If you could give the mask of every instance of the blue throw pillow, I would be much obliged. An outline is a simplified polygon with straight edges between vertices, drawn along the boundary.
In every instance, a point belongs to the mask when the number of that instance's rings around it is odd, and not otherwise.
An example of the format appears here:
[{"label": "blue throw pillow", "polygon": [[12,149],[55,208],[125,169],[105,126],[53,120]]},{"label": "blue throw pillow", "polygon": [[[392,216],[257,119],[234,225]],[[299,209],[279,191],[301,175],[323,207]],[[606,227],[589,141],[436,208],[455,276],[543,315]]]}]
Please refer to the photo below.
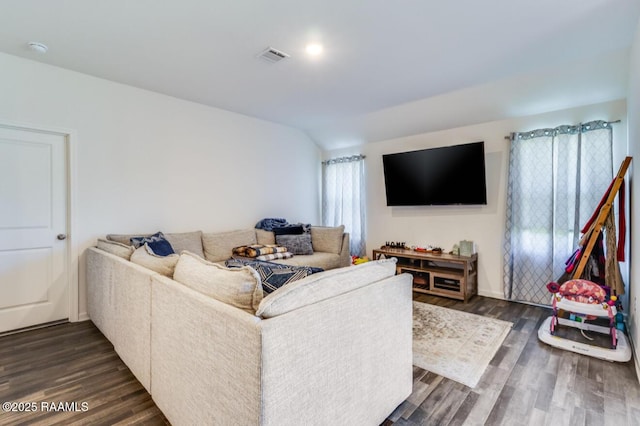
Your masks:
[{"label": "blue throw pillow", "polygon": [[162,232],[157,233],[147,237],[142,236],[138,237],[133,237],[130,239],[131,243],[134,247],[138,248],[146,243],[155,255],[160,256],[167,256],[176,253],[171,245],[166,239]]}]

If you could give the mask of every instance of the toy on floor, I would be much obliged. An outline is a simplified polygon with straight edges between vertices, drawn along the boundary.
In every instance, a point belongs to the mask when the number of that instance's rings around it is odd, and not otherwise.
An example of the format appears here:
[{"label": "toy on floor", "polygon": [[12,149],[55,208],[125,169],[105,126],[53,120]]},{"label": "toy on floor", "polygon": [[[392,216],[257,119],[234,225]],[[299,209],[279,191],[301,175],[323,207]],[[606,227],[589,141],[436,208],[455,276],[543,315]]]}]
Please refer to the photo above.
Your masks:
[{"label": "toy on floor", "polygon": [[369,262],[370,260],[367,256],[361,257],[355,256],[357,255],[353,255],[351,256],[352,260],[352,264],[355,265],[357,265],[363,263]]},{"label": "toy on floor", "polygon": [[[554,282],[548,284],[547,289],[553,294],[552,299],[553,315],[547,318],[539,329],[538,336],[541,341],[556,347],[610,361],[627,362],[631,357],[631,351],[626,337],[616,322],[622,317],[617,311],[618,300],[615,295],[609,296],[604,288],[593,282],[581,279],[568,280],[562,286]],[[609,335],[611,339],[610,349],[562,338],[555,335],[559,325],[580,329],[582,335],[588,340],[594,340],[584,333],[590,331]],[[586,322],[605,317],[609,319],[607,327]],[[569,319],[558,317],[559,310],[570,312]]]}]

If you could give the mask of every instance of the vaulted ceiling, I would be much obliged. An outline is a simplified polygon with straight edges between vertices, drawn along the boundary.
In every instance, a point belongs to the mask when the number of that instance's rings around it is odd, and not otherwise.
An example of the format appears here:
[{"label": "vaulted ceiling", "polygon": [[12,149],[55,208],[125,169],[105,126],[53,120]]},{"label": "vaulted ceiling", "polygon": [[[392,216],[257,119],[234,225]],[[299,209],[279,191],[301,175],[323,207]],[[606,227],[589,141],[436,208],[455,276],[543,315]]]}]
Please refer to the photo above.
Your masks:
[{"label": "vaulted ceiling", "polygon": [[[625,97],[628,50],[640,18],[640,0],[452,0],[448,1],[414,0],[249,0],[245,1],[197,0],[4,0],[0,12],[0,51],[188,100],[299,128],[324,149],[329,149],[518,115],[535,113]],[[275,64],[259,59],[256,55],[270,46],[291,55]],[[39,41],[50,47],[46,55],[39,54],[26,48],[29,41]],[[305,45],[313,42],[323,44],[323,54],[313,57],[305,53]]]}]

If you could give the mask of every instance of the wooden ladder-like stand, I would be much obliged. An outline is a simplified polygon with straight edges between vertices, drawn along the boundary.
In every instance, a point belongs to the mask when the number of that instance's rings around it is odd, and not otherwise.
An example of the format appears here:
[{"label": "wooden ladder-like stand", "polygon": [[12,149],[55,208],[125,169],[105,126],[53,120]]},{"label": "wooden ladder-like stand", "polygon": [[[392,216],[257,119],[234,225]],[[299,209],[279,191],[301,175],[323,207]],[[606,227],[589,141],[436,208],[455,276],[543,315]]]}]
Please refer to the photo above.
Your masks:
[{"label": "wooden ladder-like stand", "polygon": [[[587,231],[584,233],[579,245],[584,248],[581,254],[580,262],[573,272],[572,279],[580,278],[586,266],[587,262],[605,223],[606,219],[610,212],[617,194],[623,182],[624,177],[633,157],[626,157],[623,161],[618,172],[607,193],[605,193],[606,199],[601,205],[595,220],[591,224]],[[624,212],[619,213],[624,215]]]}]

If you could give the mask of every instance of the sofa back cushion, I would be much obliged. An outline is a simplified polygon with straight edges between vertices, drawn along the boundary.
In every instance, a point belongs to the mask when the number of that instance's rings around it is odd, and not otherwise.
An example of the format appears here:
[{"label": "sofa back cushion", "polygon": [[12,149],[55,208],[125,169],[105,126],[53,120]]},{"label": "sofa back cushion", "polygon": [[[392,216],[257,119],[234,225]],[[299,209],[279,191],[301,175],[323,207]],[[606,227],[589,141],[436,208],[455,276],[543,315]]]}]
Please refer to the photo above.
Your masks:
[{"label": "sofa back cushion", "polygon": [[[179,254],[182,250],[187,250],[204,258],[204,254],[202,244],[202,231],[193,231],[195,232],[175,233],[164,233],[164,236],[171,245],[174,251]],[[147,237],[152,234],[107,234],[107,240],[114,241],[127,245],[131,245],[130,239],[138,236]]]},{"label": "sofa back cushion", "polygon": [[131,256],[135,249],[133,246],[126,244],[120,243],[115,241],[111,241],[103,239],[98,239],[97,244],[97,248],[105,251],[130,261]]},{"label": "sofa back cushion", "polygon": [[274,232],[260,229],[255,229],[257,243],[260,244],[267,245],[271,245],[276,244],[275,236]]},{"label": "sofa back cushion", "polygon": [[324,227],[312,226],[310,231],[313,251],[325,252],[337,254],[340,254],[342,249],[342,245],[344,230],[344,224],[337,227]]},{"label": "sofa back cushion", "polygon": [[257,243],[256,237],[256,233],[254,229],[245,229],[227,232],[213,233],[203,233],[202,238],[204,253],[204,257],[211,262],[219,262],[229,259],[232,255],[232,251],[235,247],[252,245]]},{"label": "sofa back cushion", "polygon": [[396,258],[387,259],[369,262],[354,266],[350,266],[317,273],[284,286],[265,297],[256,311],[256,315],[265,318],[271,318],[342,294],[394,275],[396,271]]},{"label": "sofa back cushion", "polygon": [[185,250],[181,255],[174,272],[174,280],[199,292],[220,301],[254,314],[263,298],[263,292],[260,277],[255,270],[247,266],[229,269],[217,264],[212,263]]},{"label": "sofa back cushion", "polygon": [[175,233],[168,233],[164,234],[166,239],[167,239],[175,251],[178,254],[185,250],[204,258],[204,254],[202,240],[202,231],[193,231],[195,232]]},{"label": "sofa back cushion", "polygon": [[153,254],[147,243],[135,250],[131,256],[130,261],[140,265],[170,278],[173,276],[174,270],[179,258],[179,254],[171,254],[167,256],[160,256]]}]

